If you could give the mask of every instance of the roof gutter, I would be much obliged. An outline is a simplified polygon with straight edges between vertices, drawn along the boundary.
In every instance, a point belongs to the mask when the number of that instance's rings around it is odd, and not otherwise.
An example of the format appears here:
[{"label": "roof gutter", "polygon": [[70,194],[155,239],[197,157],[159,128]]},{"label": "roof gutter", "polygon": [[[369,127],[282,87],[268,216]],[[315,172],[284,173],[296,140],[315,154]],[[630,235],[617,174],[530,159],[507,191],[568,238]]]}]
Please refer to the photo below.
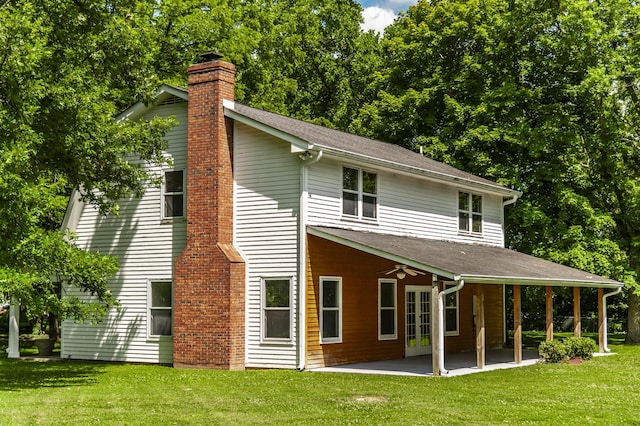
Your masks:
[{"label": "roof gutter", "polygon": [[438,304],[438,326],[439,330],[438,337],[438,350],[437,348],[438,363],[441,374],[448,374],[448,370],[445,369],[444,365],[444,334],[445,330],[444,317],[444,301],[447,295],[453,293],[457,292],[463,288],[465,284],[464,280],[458,276],[454,277],[456,285],[440,292],[439,291]]},{"label": "roof gutter", "polygon": [[510,198],[504,200],[502,204],[503,208],[507,206],[515,203],[522,195],[522,193],[518,191],[517,193]]},{"label": "roof gutter", "polygon": [[585,280],[579,280],[544,278],[522,277],[473,275],[461,274],[460,277],[467,281],[477,284],[498,284],[521,285],[553,286],[560,287],[578,287],[601,288],[608,288],[615,289],[622,288],[623,284],[616,281],[590,281],[588,275]]},{"label": "roof gutter", "polygon": [[607,305],[607,298],[614,295],[619,294],[622,290],[622,286],[611,292],[604,294],[602,298],[604,331],[603,329],[603,346],[604,352],[608,353],[611,352],[608,346],[608,328]]}]

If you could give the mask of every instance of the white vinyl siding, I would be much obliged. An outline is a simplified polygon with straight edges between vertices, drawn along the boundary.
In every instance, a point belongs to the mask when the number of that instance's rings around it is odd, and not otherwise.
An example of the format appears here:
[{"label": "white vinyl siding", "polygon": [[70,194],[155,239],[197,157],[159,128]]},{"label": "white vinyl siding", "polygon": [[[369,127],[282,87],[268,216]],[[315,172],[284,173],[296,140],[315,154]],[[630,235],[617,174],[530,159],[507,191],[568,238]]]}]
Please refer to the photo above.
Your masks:
[{"label": "white vinyl siding", "polygon": [[[296,368],[296,315],[297,300],[298,220],[300,189],[300,160],[297,155],[291,153],[290,144],[237,122],[234,127],[234,166],[235,180],[234,221],[234,244],[246,259],[246,363],[248,367],[263,367]],[[264,336],[263,295],[263,280],[268,279],[278,279],[284,277],[291,277],[291,336],[288,340],[268,339]]]},{"label": "white vinyl siding", "polygon": [[[329,226],[359,230],[470,243],[480,243],[499,246],[504,246],[502,219],[502,196],[483,193],[482,235],[463,234],[458,231],[458,192],[464,190],[456,186],[391,172],[387,170],[377,170],[377,220],[374,224],[369,220],[358,220],[345,217],[342,213],[342,177],[343,163],[339,160],[326,156],[320,161],[309,168],[309,199],[307,224],[312,225]],[[365,170],[374,169],[366,166]]]},{"label": "white vinyl siding", "polygon": [[[100,324],[77,323],[72,320],[64,321],[62,329],[63,337],[61,358],[161,363],[173,363],[173,346],[171,338],[149,338],[148,309],[149,281],[173,281],[173,263],[182,250],[186,240],[185,220],[176,218],[169,222],[162,222],[161,188],[151,186],[141,199],[132,198],[120,201],[120,216],[101,216],[95,208],[85,204],[76,229],[77,243],[81,248],[117,256],[120,262],[120,268],[116,276],[110,280],[109,288],[121,303],[120,311],[113,309]],[[145,118],[149,118],[153,115],[174,116],[180,124],[167,133],[168,147],[166,153],[172,160],[176,169],[186,170],[186,103],[155,107]],[[154,167],[153,172],[160,176],[163,170]],[[65,289],[81,298],[84,294]]]}]

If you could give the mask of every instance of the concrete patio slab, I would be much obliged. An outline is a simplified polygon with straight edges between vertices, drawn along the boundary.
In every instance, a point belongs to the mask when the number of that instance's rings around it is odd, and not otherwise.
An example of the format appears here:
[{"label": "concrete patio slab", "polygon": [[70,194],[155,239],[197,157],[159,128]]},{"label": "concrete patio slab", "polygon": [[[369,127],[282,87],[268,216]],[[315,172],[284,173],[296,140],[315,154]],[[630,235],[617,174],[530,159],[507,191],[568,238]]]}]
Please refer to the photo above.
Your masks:
[{"label": "concrete patio slab", "polygon": [[[401,359],[358,363],[310,369],[311,372],[329,372],[411,376],[433,376],[431,354]],[[513,350],[493,350],[486,353],[485,369],[476,368],[476,356],[475,352],[447,354],[445,358],[445,367],[449,372],[442,377],[451,377],[488,371],[532,365],[538,362],[539,357],[537,351],[523,351],[522,363],[518,365],[513,361]]]}]

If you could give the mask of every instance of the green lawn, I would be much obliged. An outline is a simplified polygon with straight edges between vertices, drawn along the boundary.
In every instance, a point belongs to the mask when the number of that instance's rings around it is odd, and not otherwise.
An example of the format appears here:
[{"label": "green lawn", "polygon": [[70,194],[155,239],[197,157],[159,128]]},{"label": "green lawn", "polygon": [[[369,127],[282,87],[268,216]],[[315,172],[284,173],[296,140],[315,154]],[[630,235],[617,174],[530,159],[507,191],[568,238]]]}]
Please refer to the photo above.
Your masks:
[{"label": "green lawn", "polygon": [[77,362],[35,362],[0,359],[0,425],[69,424],[165,425],[212,424],[467,424],[607,424],[640,424],[640,346],[611,345],[616,356],[599,357],[579,365],[539,365],[447,378],[382,376],[279,371],[228,371],[182,370],[157,366]]}]

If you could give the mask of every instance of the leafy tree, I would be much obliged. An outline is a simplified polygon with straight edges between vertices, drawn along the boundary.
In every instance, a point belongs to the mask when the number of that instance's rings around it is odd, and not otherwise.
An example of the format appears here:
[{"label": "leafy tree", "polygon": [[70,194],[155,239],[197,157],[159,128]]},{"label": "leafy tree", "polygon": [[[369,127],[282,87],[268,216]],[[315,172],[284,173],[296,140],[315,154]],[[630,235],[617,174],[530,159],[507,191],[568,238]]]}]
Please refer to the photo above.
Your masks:
[{"label": "leafy tree", "polygon": [[514,248],[625,282],[629,290],[628,341],[640,342],[640,302],[635,278],[640,267],[640,220],[637,213],[640,200],[640,156],[638,104],[638,53],[639,7],[626,0],[601,2],[581,0],[534,2],[519,0],[423,0],[406,12],[385,32],[383,43],[384,64],[376,82],[377,98],[362,109],[353,127],[360,132],[414,148],[423,147],[425,154],[523,191],[525,196],[507,212],[507,243]]},{"label": "leafy tree", "polygon": [[[82,198],[104,212],[117,212],[117,200],[130,193],[141,194],[147,175],[144,168],[125,160],[134,154],[148,163],[162,163],[163,135],[170,123],[165,121],[116,123],[114,117],[123,105],[135,99],[148,99],[157,85],[151,65],[152,52],[138,17],[150,14],[151,8],[144,2],[118,0],[105,3],[93,0],[68,1],[46,0],[35,2],[24,0],[6,0],[0,7],[0,150],[0,295],[17,297],[27,307],[31,316],[46,311],[79,319],[96,318],[107,307],[117,302],[106,288],[106,280],[117,269],[117,259],[81,250],[72,243],[72,236],[58,232],[71,188],[80,188]],[[94,303],[84,303],[77,298],[61,297],[56,283],[62,279],[92,295]]]},{"label": "leafy tree", "polygon": [[346,128],[359,108],[364,102],[374,66],[379,60],[377,36],[372,33],[362,34],[359,28],[362,7],[354,0],[307,0],[265,1],[212,0],[200,1],[166,0],[158,3],[150,19],[153,36],[157,45],[154,66],[161,77],[181,86],[185,84],[185,67],[198,60],[198,54],[207,51],[218,51],[237,66],[236,100],[253,106],[308,120],[313,120],[335,127]]}]

